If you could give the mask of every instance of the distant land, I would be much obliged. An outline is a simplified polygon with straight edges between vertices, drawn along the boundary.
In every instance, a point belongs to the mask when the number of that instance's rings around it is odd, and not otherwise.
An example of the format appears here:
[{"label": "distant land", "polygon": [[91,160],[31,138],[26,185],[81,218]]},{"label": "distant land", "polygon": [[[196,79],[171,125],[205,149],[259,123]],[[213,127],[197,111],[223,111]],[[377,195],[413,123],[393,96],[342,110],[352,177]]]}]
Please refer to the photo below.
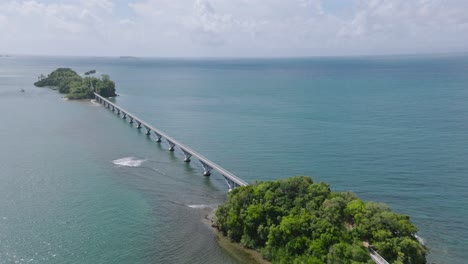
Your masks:
[{"label": "distant land", "polygon": [[133,59],[139,59],[137,57],[129,56],[121,56],[118,58],[123,59],[130,59],[128,60]]}]

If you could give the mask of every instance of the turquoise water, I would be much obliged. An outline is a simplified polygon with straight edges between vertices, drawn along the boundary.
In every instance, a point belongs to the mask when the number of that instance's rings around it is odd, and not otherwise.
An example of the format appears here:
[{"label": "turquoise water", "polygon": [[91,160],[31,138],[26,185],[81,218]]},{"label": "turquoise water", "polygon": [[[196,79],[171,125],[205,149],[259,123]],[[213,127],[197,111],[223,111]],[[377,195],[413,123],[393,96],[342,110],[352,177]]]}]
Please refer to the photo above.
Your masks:
[{"label": "turquoise water", "polygon": [[56,91],[32,87],[35,77],[61,66],[71,67],[82,73],[94,68],[100,73],[108,73],[116,82],[119,95],[116,102],[247,181],[266,180],[304,174],[331,184],[334,190],[355,192],[364,199],[388,203],[396,212],[409,214],[420,230],[419,234],[431,250],[428,261],[436,263],[463,263],[468,256],[468,191],[468,56],[435,56],[254,60],[170,60],[140,59],[16,57],[0,59],[0,110],[3,115],[0,133],[0,263],[171,263],[239,263],[219,246],[203,220],[209,210],[225,200],[227,187],[216,172],[210,178],[203,177],[198,163],[184,164],[181,152],[169,153],[165,143],[158,144],[101,106],[88,102],[65,102]]}]

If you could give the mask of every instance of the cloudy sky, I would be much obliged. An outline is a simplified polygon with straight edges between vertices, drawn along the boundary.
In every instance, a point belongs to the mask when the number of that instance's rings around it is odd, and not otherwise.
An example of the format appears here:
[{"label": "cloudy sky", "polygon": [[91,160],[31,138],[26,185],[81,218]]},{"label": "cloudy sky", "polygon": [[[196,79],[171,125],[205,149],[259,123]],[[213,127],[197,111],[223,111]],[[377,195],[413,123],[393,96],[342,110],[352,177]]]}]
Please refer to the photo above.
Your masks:
[{"label": "cloudy sky", "polygon": [[311,56],[461,52],[468,52],[468,0],[0,0],[0,53],[24,54],[112,56],[121,55],[163,57],[234,57]]}]

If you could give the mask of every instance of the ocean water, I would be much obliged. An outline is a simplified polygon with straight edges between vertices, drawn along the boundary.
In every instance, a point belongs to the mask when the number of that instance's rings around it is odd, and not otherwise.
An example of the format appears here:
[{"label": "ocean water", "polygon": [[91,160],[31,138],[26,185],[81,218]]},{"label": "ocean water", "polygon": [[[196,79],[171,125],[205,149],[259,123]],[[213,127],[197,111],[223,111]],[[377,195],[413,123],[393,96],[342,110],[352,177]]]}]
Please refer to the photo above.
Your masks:
[{"label": "ocean water", "polygon": [[186,165],[180,152],[168,152],[166,142],[160,144],[101,106],[89,101],[66,101],[55,91],[45,88],[36,88],[32,84],[42,72],[46,74],[58,67],[71,67],[81,73],[92,69],[108,74],[116,81],[118,96],[116,102],[248,182],[277,179],[297,175],[308,175],[331,184],[333,191],[354,191],[362,199],[388,203],[397,212],[410,215],[430,251],[429,263],[463,263],[468,254],[468,55],[454,55],[341,58],[205,60],[185,59],[140,59],[49,57],[0,57],[0,108],[2,119],[0,127],[0,263],[241,263],[221,248],[204,221],[206,214],[226,199],[227,187],[219,173],[205,178],[196,159]]}]

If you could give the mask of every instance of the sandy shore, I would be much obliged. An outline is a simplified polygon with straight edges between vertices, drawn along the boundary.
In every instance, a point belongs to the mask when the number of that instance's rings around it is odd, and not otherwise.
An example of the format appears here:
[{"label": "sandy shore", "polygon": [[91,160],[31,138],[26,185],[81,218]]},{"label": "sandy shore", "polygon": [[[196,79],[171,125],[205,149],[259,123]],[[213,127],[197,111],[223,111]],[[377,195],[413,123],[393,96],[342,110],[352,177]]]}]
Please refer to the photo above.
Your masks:
[{"label": "sandy shore", "polygon": [[224,249],[232,256],[238,260],[244,263],[272,264],[271,262],[264,260],[260,253],[254,250],[245,248],[240,244],[232,242],[226,237],[221,234],[214,225],[215,213],[216,209],[215,209],[205,216],[205,222],[216,235],[219,245]]}]

